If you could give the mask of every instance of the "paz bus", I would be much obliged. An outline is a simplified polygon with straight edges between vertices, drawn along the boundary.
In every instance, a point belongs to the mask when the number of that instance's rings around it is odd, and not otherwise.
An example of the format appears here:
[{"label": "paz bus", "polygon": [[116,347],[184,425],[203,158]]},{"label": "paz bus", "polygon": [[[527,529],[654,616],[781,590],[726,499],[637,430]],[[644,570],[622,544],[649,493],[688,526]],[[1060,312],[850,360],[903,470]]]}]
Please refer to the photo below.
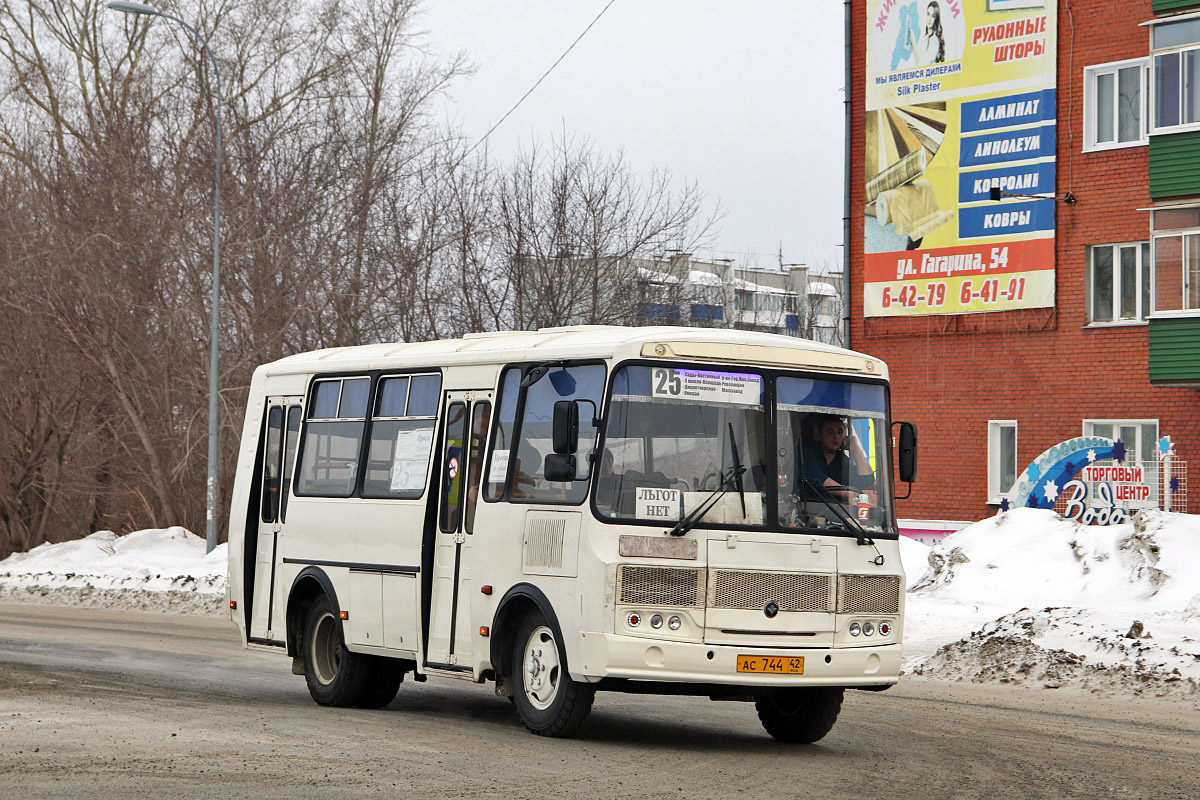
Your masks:
[{"label": "paz bus", "polygon": [[[583,326],[468,335],[455,340],[333,348],[291,356],[259,367],[252,378],[232,496],[229,535],[229,607],[246,646],[286,653],[318,704],[379,709],[392,701],[405,674],[422,683],[430,674],[493,683],[535,735],[568,736],[584,721],[597,691],[695,695],[752,702],[767,733],[784,742],[816,742],[835,724],[845,689],[882,690],[898,682],[905,598],[891,475],[894,457],[903,482],[915,474],[915,428],[890,421],[887,368],[870,356],[792,337],[723,329]],[[841,481],[825,474],[839,465],[851,468]]]}]

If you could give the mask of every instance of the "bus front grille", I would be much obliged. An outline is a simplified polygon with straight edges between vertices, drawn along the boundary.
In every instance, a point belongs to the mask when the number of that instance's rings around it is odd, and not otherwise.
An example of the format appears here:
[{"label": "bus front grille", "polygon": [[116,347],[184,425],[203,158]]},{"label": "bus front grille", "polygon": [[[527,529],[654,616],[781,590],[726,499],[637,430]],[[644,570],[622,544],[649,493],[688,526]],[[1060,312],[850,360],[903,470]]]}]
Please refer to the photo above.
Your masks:
[{"label": "bus front grille", "polygon": [[763,609],[768,602],[775,602],[781,611],[827,612],[833,609],[833,576],[828,574],[806,573],[789,573],[722,570],[712,570],[708,599],[708,607],[728,609]]},{"label": "bus front grille", "polygon": [[627,605],[698,607],[703,604],[704,592],[704,569],[623,565],[618,569],[618,602]]},{"label": "bus front grille", "polygon": [[900,576],[872,575],[840,575],[838,581],[838,596],[837,609],[841,613],[895,614],[899,612],[900,594]]}]

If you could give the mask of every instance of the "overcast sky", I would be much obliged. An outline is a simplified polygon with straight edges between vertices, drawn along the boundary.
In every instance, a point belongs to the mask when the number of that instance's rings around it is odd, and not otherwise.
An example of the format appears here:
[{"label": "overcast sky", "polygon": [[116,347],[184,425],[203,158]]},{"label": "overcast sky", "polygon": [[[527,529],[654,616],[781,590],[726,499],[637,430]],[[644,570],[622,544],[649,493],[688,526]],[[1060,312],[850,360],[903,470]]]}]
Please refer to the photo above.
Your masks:
[{"label": "overcast sky", "polygon": [[[535,136],[545,141],[562,130],[591,139],[602,151],[624,150],[631,165],[639,171],[656,164],[669,167],[678,177],[694,178],[712,200],[719,199],[727,211],[711,255],[772,266],[782,242],[784,262],[803,262],[818,268],[841,264],[843,176],[843,4],[837,0],[618,0],[532,95],[489,138],[492,156],[502,159]],[[464,50],[478,71],[455,85],[443,112],[474,140],[483,135],[524,94],[605,5],[608,0],[430,0],[418,25],[428,32],[427,44],[442,55]]]}]

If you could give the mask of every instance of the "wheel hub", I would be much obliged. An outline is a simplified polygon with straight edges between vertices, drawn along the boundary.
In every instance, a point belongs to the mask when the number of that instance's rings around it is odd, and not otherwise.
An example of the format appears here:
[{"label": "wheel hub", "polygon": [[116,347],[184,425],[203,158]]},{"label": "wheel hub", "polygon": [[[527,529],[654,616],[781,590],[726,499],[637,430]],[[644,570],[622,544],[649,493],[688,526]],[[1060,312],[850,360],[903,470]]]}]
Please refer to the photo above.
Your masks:
[{"label": "wheel hub", "polygon": [[523,660],[523,681],[526,697],[535,708],[542,709],[548,708],[553,702],[557,693],[560,677],[560,668],[557,645],[553,633],[548,627],[542,626],[533,631],[526,645]]}]

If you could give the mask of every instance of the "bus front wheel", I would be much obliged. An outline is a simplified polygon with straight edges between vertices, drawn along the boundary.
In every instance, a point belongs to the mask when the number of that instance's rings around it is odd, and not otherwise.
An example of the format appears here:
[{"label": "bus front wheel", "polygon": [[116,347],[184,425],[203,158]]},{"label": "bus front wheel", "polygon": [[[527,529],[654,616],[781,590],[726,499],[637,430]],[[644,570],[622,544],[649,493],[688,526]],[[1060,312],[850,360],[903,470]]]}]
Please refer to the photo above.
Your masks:
[{"label": "bus front wheel", "polygon": [[831,730],[839,715],[844,693],[843,688],[813,687],[780,689],[759,697],[756,701],[758,716],[765,730],[779,742],[811,744],[821,739]]},{"label": "bus front wheel", "polygon": [[306,620],[303,644],[305,678],[311,695],[319,705],[346,707],[355,705],[363,696],[370,669],[367,657],[350,651],[345,646],[343,627],[336,610],[326,595],[320,595],[311,605]]},{"label": "bus front wheel", "polygon": [[533,610],[525,618],[520,626],[513,651],[514,702],[521,720],[529,731],[538,735],[554,737],[568,736],[577,730],[591,710],[595,692],[593,687],[573,680],[569,677],[563,646],[543,613]]}]

